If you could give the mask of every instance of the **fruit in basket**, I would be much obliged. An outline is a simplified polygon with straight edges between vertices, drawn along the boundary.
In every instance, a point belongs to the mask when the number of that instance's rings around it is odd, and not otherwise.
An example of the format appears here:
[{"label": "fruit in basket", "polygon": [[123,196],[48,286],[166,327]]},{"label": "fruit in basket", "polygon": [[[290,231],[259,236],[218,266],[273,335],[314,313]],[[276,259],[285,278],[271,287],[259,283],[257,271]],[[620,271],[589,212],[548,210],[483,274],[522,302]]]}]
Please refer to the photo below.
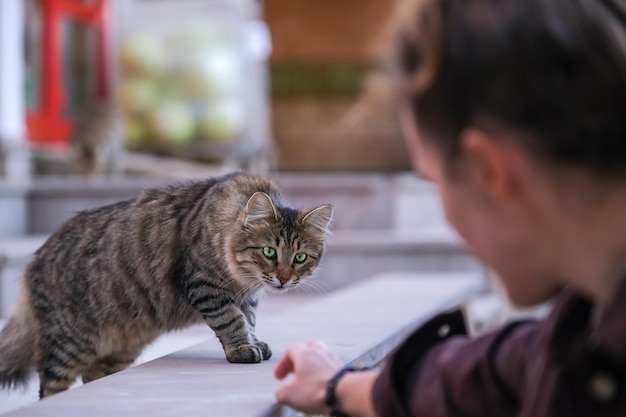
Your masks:
[{"label": "fruit in basket", "polygon": [[119,104],[124,111],[128,113],[141,113],[146,111],[153,107],[158,102],[160,94],[158,83],[147,78],[132,78],[123,81],[119,86],[117,94]]},{"label": "fruit in basket", "polygon": [[191,108],[183,101],[170,99],[159,102],[149,114],[148,119],[151,133],[164,143],[170,145],[177,147],[181,147],[191,142],[194,138],[196,127],[195,119]]},{"label": "fruit in basket", "polygon": [[127,38],[122,44],[120,48],[120,58],[122,67],[126,73],[134,74],[153,75],[162,73],[166,67],[167,63],[167,52],[162,42],[158,37],[145,34],[135,34]]},{"label": "fruit in basket", "polygon": [[243,118],[242,103],[239,99],[242,85],[242,57],[234,42],[232,34],[215,29],[209,29],[203,20],[202,24],[189,23],[172,31],[156,31],[152,34],[139,32],[127,36],[120,46],[120,56],[123,77],[118,90],[118,100],[129,122],[126,128],[127,146],[138,148],[143,146],[175,149],[185,147],[196,139],[226,142],[237,139],[242,134]]},{"label": "fruit in basket", "polygon": [[212,93],[218,96],[225,96],[238,93],[241,83],[242,76],[240,64],[240,58],[232,46],[222,45],[214,47],[207,51],[198,63],[201,70],[204,75],[212,84]]},{"label": "fruit in basket", "polygon": [[170,87],[170,91],[175,95],[192,99],[207,99],[211,97],[213,93],[213,83],[206,75],[202,67],[197,60],[188,59],[177,65],[171,78]]},{"label": "fruit in basket", "polygon": [[236,100],[224,100],[217,101],[208,106],[199,123],[201,136],[209,140],[222,141],[228,141],[233,140],[241,134],[243,122],[243,110],[240,102]]},{"label": "fruit in basket", "polygon": [[137,148],[144,144],[147,134],[147,130],[144,124],[140,120],[134,119],[129,119],[125,121],[124,127],[124,131],[125,143],[127,147],[132,149]]}]

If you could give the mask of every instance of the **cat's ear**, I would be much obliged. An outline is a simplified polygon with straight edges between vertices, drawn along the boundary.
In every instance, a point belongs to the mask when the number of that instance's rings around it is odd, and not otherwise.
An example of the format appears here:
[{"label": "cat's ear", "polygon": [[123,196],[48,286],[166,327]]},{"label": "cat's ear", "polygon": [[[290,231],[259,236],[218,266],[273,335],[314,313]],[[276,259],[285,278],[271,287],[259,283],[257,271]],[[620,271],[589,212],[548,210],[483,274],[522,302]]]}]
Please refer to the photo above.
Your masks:
[{"label": "cat's ear", "polygon": [[271,218],[272,219],[277,219],[277,214],[274,205],[270,197],[266,193],[260,192],[255,192],[248,200],[244,214],[244,223],[246,224],[255,222],[259,220]]},{"label": "cat's ear", "polygon": [[310,211],[306,214],[302,220],[302,222],[313,227],[323,233],[329,233],[329,225],[333,215],[333,205],[327,204],[316,208]]}]

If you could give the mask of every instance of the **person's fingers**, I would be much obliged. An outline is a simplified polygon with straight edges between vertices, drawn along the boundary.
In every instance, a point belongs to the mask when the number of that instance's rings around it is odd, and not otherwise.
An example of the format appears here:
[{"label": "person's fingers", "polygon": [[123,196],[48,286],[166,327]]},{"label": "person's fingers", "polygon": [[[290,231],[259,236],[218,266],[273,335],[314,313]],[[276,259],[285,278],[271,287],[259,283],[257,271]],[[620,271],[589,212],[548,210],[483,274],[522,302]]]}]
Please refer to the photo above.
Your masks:
[{"label": "person's fingers", "polygon": [[292,384],[285,384],[277,389],[275,394],[276,396],[277,401],[282,404],[290,404],[289,399]]},{"label": "person's fingers", "polygon": [[293,357],[303,348],[299,345],[292,345],[286,352],[279,360],[274,369],[274,376],[278,379],[284,379],[288,375],[294,371],[295,364]]},{"label": "person's fingers", "polygon": [[277,379],[282,380],[293,371],[293,367],[294,365],[292,359],[287,352],[284,356],[280,358],[274,369],[274,375]]}]

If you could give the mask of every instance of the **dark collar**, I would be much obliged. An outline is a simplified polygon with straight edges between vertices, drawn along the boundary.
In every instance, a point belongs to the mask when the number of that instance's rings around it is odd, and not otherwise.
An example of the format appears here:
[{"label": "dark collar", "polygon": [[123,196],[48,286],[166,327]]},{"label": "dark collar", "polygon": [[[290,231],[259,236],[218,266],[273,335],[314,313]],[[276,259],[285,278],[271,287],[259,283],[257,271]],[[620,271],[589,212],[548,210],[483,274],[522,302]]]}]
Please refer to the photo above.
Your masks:
[{"label": "dark collar", "polygon": [[604,310],[599,320],[592,325],[591,317],[595,306],[589,298],[581,295],[569,289],[565,289],[556,298],[553,309],[546,321],[544,337],[546,337],[551,350],[555,357],[567,355],[577,340],[600,347],[616,359],[626,364],[626,276],[619,287],[613,299]]},{"label": "dark collar", "polygon": [[609,353],[617,357],[622,357],[626,362],[626,277],[622,281],[613,299],[607,307],[605,308],[599,321],[593,330],[592,335],[600,344],[606,348]]}]

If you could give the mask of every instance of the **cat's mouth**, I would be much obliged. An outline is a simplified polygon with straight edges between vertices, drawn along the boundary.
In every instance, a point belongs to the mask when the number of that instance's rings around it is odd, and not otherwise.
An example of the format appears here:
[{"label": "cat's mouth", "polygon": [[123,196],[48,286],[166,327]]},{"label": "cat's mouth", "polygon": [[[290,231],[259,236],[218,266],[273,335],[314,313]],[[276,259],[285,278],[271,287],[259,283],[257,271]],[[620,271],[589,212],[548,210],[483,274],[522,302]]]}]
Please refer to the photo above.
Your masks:
[{"label": "cat's mouth", "polygon": [[282,287],[277,287],[269,285],[268,284],[267,289],[270,293],[284,293],[290,290],[288,289],[290,288]]},{"label": "cat's mouth", "polygon": [[278,277],[273,277],[266,274],[264,281],[267,288],[274,292],[279,292],[279,293],[287,291],[293,288],[297,285],[292,278],[287,280],[283,279],[279,279]]}]

